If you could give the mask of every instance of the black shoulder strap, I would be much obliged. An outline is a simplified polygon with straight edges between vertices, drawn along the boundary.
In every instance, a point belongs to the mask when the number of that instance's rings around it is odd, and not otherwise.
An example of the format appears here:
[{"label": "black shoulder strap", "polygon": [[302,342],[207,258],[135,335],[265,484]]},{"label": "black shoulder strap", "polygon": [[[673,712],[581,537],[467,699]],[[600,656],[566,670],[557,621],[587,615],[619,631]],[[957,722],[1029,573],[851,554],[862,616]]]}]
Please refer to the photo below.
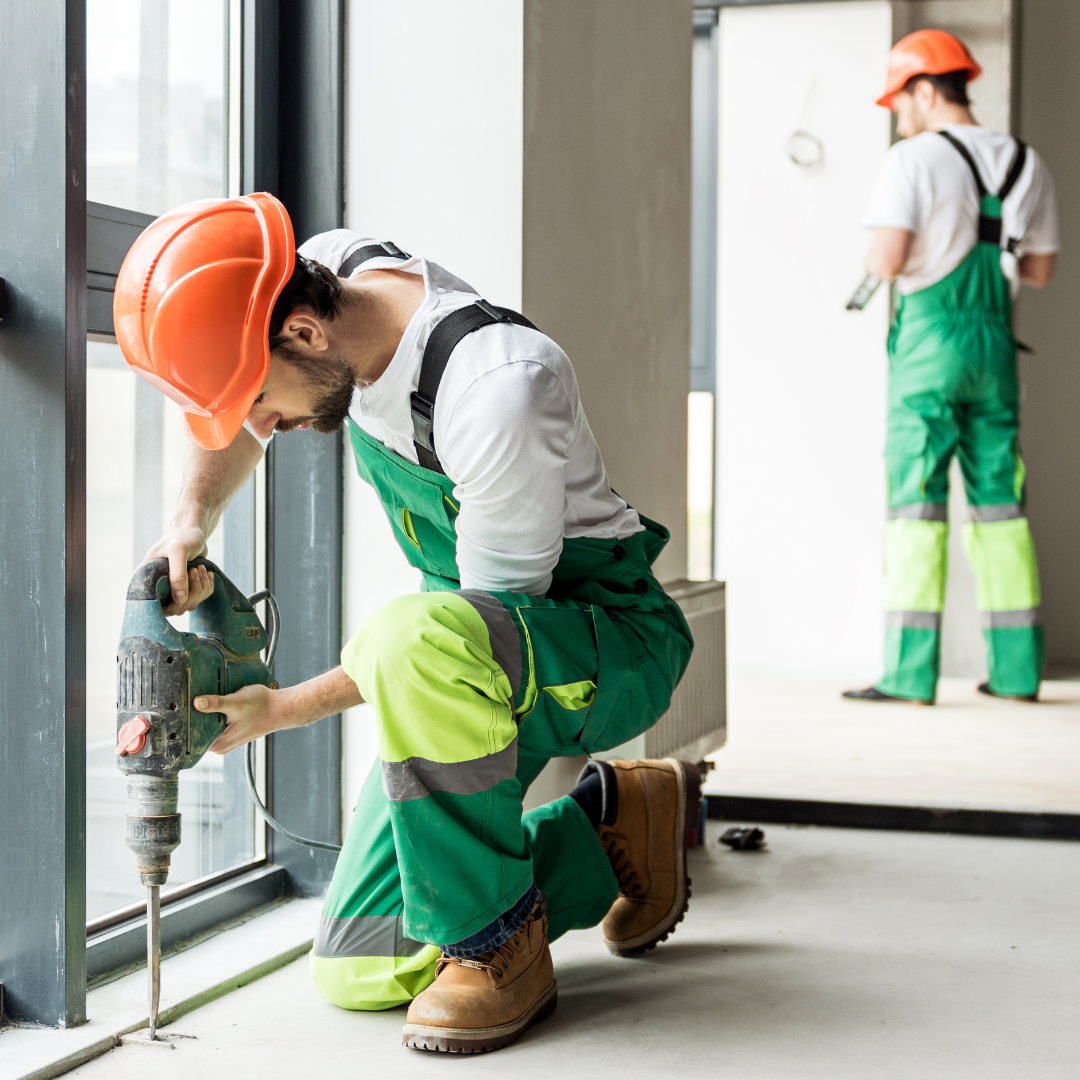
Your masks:
[{"label": "black shoulder strap", "polygon": [[[1000,203],[1009,195],[1018,180],[1026,160],[1027,147],[1022,141],[1016,140],[1016,148],[1001,188],[996,196]],[[978,231],[979,241],[1001,246],[1002,230],[1002,222],[1000,217],[993,218],[983,214],[980,206]],[[988,193],[978,169],[966,146],[945,130],[939,132],[961,155],[969,166],[975,181],[980,199]],[[1015,251],[1018,241],[1010,239],[1007,246],[1009,251]]]},{"label": "black shoulder strap", "polygon": [[1027,147],[1022,141],[1016,140],[1016,149],[1002,186],[997,196],[1002,202],[1008,196],[1017,182],[1022,172],[1026,162]]},{"label": "black shoulder strap", "polygon": [[454,349],[465,336],[485,326],[497,323],[508,323],[536,329],[531,322],[522,315],[510,309],[496,307],[481,299],[473,304],[450,313],[433,328],[424,351],[417,390],[411,397],[415,447],[420,466],[444,474],[436,453],[433,434],[436,396],[447,364]]},{"label": "black shoulder strap", "polygon": [[962,142],[946,131],[942,130],[938,133],[949,142],[960,154],[969,166],[975,181],[980,199],[989,192],[987,190],[975,162],[967,148]]},{"label": "black shoulder strap", "polygon": [[363,263],[375,258],[393,257],[403,259],[412,257],[389,241],[362,246],[350,253],[342,263],[337,273],[339,277],[348,278]]}]

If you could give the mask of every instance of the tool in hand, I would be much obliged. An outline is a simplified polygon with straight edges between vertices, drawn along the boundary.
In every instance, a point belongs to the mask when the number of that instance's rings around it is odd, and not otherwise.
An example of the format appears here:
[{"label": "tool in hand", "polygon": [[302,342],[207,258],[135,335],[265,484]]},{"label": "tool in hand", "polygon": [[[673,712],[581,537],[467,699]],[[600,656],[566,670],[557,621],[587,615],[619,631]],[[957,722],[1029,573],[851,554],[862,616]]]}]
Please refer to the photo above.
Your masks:
[{"label": "tool in hand", "polygon": [[847,303],[846,310],[851,311],[859,311],[863,310],[880,285],[882,280],[868,273]]},{"label": "tool in hand", "polygon": [[[225,728],[227,719],[220,713],[203,713],[192,708],[193,699],[203,694],[225,695],[255,683],[277,689],[273,674],[280,620],[276,599],[267,589],[246,598],[215,564],[198,557],[188,567],[204,566],[214,577],[214,593],[190,613],[190,632],[177,631],[167,619],[161,604],[169,600],[168,559],[161,559],[139,566],[129,584],[117,660],[117,751],[119,768],[128,776],[125,839],[136,856],[137,868],[148,891],[147,916],[149,1038],[156,1039],[160,992],[160,889],[168,877],[172,852],[181,842],[178,772],[195,766]],[[266,823],[289,840],[309,847],[338,852],[340,845],[305,839],[288,830],[273,818],[259,797],[255,781],[255,741],[247,743],[245,775],[249,794]],[[270,608],[272,635],[268,637],[253,605],[265,600]],[[266,649],[265,663],[259,656]]]},{"label": "tool in hand", "polygon": [[[172,852],[181,841],[181,819],[178,809],[178,772],[196,765],[227,725],[223,713],[201,713],[191,704],[200,694],[230,694],[251,683],[276,687],[271,671],[276,642],[270,642],[252,602],[213,564],[200,557],[188,566],[203,566],[214,575],[214,593],[190,614],[190,632],[179,631],[167,620],[161,603],[169,594],[168,559],[161,559],[139,566],[130,582],[117,659],[118,767],[128,776],[125,840],[135,855],[139,874],[148,891],[147,916],[150,1039],[156,1038],[160,988],[160,889],[168,877]],[[266,663],[259,657],[268,648]]]}]

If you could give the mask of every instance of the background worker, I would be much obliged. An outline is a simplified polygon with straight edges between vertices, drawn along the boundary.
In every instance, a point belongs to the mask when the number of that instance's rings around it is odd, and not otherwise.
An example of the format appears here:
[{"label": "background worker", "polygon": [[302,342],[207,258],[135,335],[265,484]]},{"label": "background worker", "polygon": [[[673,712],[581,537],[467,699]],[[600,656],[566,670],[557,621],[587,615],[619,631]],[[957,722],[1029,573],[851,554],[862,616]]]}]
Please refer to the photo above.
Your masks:
[{"label": "background worker", "polygon": [[939,672],[941,617],[946,589],[948,469],[955,453],[961,465],[971,520],[965,527],[965,545],[976,574],[990,676],[978,689],[991,696],[1036,701],[1044,659],[1038,570],[1025,510],[1024,467],[1018,443],[1019,397],[1012,305],[1021,283],[1042,287],[1052,279],[1059,242],[1052,180],[1036,152],[1010,136],[978,125],[969,106],[966,85],[982,71],[960,39],[939,30],[923,30],[902,39],[890,54],[886,91],[877,104],[893,109],[901,140],[889,150],[864,222],[875,230],[865,265],[870,274],[896,283],[896,312],[887,343],[890,364],[886,448],[888,519],[886,527],[886,639],[884,676],[872,687],[843,695],[865,701],[934,703]]},{"label": "background worker", "polygon": [[636,955],[668,936],[687,908],[684,832],[700,801],[697,768],[676,760],[589,764],[571,795],[523,815],[522,794],[552,756],[607,750],[648,728],[664,713],[693,648],[685,620],[650,571],[669,534],[613,494],[565,353],[518,314],[486,305],[468,285],[433,263],[343,229],[313,237],[294,255],[289,216],[271,195],[182,206],[151,225],[131,249],[118,280],[115,322],[127,362],[181,404],[191,446],[175,518],[149,557],[169,557],[173,613],[191,609],[210,593],[212,582],[186,570],[275,431],[348,429],[358,471],[377,490],[404,553],[423,573],[425,592],[396,599],[373,614],[343,649],[341,667],[291,689],[249,686],[234,695],[196,699],[196,708],[228,717],[218,753],[367,701],[374,705],[381,757],[365,785],[327,896],[310,963],[318,990],[344,1008],[374,1010],[411,1002],[402,1041],[417,1049],[465,1052],[499,1049],[554,1010],[556,988],[547,940],[603,920],[606,944],[618,955]]}]

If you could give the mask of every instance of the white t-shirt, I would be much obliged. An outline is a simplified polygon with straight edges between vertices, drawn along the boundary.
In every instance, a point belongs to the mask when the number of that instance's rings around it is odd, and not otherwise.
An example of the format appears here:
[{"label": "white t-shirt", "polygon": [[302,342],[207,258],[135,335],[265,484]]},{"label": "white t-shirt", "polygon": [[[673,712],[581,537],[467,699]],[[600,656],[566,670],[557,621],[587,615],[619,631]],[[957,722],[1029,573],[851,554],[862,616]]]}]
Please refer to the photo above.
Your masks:
[{"label": "white t-shirt", "polygon": [[[600,453],[581,405],[574,371],[565,353],[543,333],[516,325],[497,324],[465,336],[455,348],[445,370],[436,399],[434,438],[439,460],[451,481],[460,510],[455,522],[461,587],[542,595],[547,592],[566,537],[621,539],[643,530],[638,514],[611,490]],[[415,256],[406,261],[389,257],[366,261],[352,276],[374,269],[397,269],[423,276],[426,298],[411,320],[386,371],[371,386],[357,390],[350,416],[358,426],[410,462],[416,463],[410,396],[417,388],[423,352],[432,329],[446,314],[475,302],[479,295],[467,284],[435,264]],[[313,236],[297,250],[336,273],[349,252],[376,241],[346,229]]]},{"label": "white t-shirt", "polygon": [[[979,194],[969,166],[954,146],[938,133],[926,132],[897,143],[889,149],[863,223],[869,227],[896,227],[916,232],[910,254],[896,285],[899,292],[906,294],[928,287],[951,273],[975,246],[978,232]],[[1019,241],[1016,257],[1003,251],[1001,264],[1015,294],[1019,289],[1017,258],[1026,254],[1045,254],[1059,251],[1058,223],[1053,183],[1048,170],[1032,148],[1028,147],[1024,169],[1002,206],[1003,240],[1016,237]],[[950,124],[945,129],[970,151],[989,194],[1001,189],[1017,145],[1011,136],[980,126]]]}]

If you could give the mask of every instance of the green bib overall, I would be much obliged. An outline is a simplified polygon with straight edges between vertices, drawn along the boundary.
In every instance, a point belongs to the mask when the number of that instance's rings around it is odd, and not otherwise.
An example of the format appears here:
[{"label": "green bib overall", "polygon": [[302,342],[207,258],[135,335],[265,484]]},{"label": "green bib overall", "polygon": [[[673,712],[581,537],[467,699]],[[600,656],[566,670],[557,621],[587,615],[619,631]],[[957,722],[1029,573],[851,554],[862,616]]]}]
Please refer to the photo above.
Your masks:
[{"label": "green bib overall", "polygon": [[990,688],[1000,694],[1025,695],[1037,692],[1044,660],[1037,564],[1024,508],[1024,468],[1017,441],[1019,392],[1009,284],[1000,266],[1000,237],[1001,197],[987,194],[973,162],[965,152],[981,194],[980,240],[957,268],[933,286],[899,298],[888,341],[889,377],[886,453],[889,510],[886,531],[886,673],[876,688],[891,695],[933,701],[939,674],[941,619],[946,587],[948,470],[953,454],[959,455],[971,520],[965,527],[965,548],[975,571],[987,647]]},{"label": "green bib overall", "polygon": [[692,638],[677,605],[662,591],[650,568],[670,534],[644,517],[645,531],[624,540],[566,539],[547,597],[462,590],[458,579],[453,482],[443,474],[407,461],[349,422],[358,474],[376,489],[407,559],[423,573],[424,592],[395,599],[373,614],[342,651],[342,664],[376,714],[381,757],[365,784],[328,893],[310,964],[320,994],[346,1009],[382,1009],[408,1001],[433,981],[440,944],[453,944],[476,933],[514,905],[535,880],[547,896],[551,937],[600,922],[617,895],[617,884],[597,835],[576,802],[567,797],[522,814],[522,795],[550,758],[612,749],[648,728],[665,712],[692,650]]}]

